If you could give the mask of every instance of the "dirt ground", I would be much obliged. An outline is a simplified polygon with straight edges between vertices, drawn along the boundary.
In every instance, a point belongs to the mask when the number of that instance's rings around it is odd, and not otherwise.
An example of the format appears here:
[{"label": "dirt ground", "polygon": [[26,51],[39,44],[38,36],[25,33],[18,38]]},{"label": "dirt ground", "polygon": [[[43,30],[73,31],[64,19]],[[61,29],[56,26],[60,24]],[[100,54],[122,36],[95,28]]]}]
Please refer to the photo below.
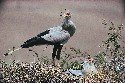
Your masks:
[{"label": "dirt ground", "polygon": [[[75,23],[76,27],[77,27],[76,32],[74,35],[64,47],[63,50],[65,47],[70,48],[68,47],[73,47],[81,49],[83,52],[87,52],[93,55],[97,53],[101,49],[97,46],[101,44],[101,41],[106,39],[106,29],[104,29],[102,23],[103,19],[107,19],[105,20],[109,22],[111,21],[115,23],[116,24],[121,24],[121,23],[125,24],[125,18],[122,3],[120,0],[7,0],[1,4],[0,13],[0,56],[2,60],[2,55],[14,46],[17,48],[25,41],[30,38],[45,30],[55,26],[60,25],[63,19],[64,18],[60,17],[60,12],[64,12],[64,9],[67,9],[71,11],[72,16],[71,20]],[[11,60],[15,59],[20,61],[33,61],[33,53],[28,51],[28,49],[23,49],[19,51],[18,51],[13,54],[15,56],[11,56],[11,55],[7,57],[7,60]],[[41,56],[46,55],[51,57],[52,50],[53,46],[48,46],[48,48],[43,52],[42,50],[47,46],[35,46],[33,49]]]}]

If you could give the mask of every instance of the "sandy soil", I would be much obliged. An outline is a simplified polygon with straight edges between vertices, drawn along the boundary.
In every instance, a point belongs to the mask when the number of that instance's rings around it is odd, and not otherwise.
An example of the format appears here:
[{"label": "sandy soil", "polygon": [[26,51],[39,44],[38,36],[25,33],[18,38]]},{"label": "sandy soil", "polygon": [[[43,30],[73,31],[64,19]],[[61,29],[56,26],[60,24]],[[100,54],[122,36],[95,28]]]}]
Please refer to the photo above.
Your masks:
[{"label": "sandy soil", "polygon": [[[106,21],[112,21],[116,24],[121,24],[121,23],[125,24],[125,20],[123,12],[123,7],[120,0],[71,0],[65,1],[67,0],[50,0],[23,0],[17,1],[19,0],[8,0],[3,3],[0,12],[0,55],[3,55],[8,49],[12,49],[13,46],[18,47],[25,41],[30,38],[45,30],[55,26],[60,25],[63,19],[60,16],[60,12],[64,12],[64,9],[67,9],[71,11],[72,15],[72,20],[75,24],[77,28],[77,30],[75,34],[64,47],[71,47],[80,48],[83,52],[87,52],[94,55],[95,54],[101,49],[97,46],[102,43],[100,42],[106,38],[106,30],[102,27],[105,27],[100,23],[102,23],[102,19],[106,19]],[[10,56],[8,56],[7,59],[13,59],[27,61],[33,61],[33,56],[32,58],[33,53],[28,51],[28,49],[23,49],[19,51],[18,51],[13,54],[16,57]],[[40,56],[46,55],[51,56],[53,46],[48,46],[48,48],[43,52],[42,50],[46,47],[44,46],[36,46],[38,47],[34,47],[34,49],[39,55]]]}]

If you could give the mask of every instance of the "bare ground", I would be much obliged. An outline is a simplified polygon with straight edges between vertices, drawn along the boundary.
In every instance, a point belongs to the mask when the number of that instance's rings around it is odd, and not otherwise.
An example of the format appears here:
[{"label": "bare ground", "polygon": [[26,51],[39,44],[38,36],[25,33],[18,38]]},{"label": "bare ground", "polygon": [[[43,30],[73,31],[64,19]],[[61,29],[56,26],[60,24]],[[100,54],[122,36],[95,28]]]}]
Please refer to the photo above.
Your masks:
[{"label": "bare ground", "polygon": [[[0,54],[2,59],[2,55],[10,48],[11,50],[13,46],[18,47],[25,41],[30,38],[45,30],[50,28],[61,24],[62,20],[63,19],[59,16],[62,11],[64,12],[64,9],[67,9],[71,11],[72,15],[72,20],[75,24],[77,28],[75,35],[74,35],[64,47],[71,47],[80,48],[83,52],[87,52],[91,54],[95,54],[101,49],[97,46],[102,43],[100,42],[106,38],[106,30],[102,27],[105,27],[100,23],[102,23],[102,19],[106,19],[106,21],[112,21],[116,24],[121,24],[121,23],[125,24],[125,18],[123,12],[122,4],[120,0],[77,0],[79,1],[73,0],[66,1],[64,0],[50,0],[45,1],[43,0],[30,0],[32,1],[25,0],[27,1],[22,0],[18,1],[19,0],[6,0],[2,5],[0,12]],[[33,53],[28,51],[28,49],[23,49],[19,51],[18,51],[13,54],[15,57],[10,56],[6,58],[8,59],[13,59],[27,61],[32,61],[33,59]],[[38,47],[34,47],[34,49],[39,55],[40,56],[47,55],[51,57],[52,50],[53,46],[48,46],[48,48],[43,52],[42,50],[46,47],[44,46],[36,46]]]}]

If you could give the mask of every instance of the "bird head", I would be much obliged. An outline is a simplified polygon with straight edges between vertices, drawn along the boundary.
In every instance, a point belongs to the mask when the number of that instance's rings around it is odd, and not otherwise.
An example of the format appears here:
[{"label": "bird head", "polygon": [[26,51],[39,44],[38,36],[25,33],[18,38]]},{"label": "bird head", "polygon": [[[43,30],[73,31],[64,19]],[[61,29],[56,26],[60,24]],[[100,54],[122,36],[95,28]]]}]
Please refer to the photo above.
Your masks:
[{"label": "bird head", "polygon": [[[70,11],[65,9],[66,12],[62,15],[59,16],[63,16],[65,19],[69,20],[71,18],[71,14]],[[61,11],[61,13],[62,13],[62,12]]]},{"label": "bird head", "polygon": [[63,14],[63,16],[64,18],[69,19],[71,18],[71,14],[69,10],[67,11]]}]

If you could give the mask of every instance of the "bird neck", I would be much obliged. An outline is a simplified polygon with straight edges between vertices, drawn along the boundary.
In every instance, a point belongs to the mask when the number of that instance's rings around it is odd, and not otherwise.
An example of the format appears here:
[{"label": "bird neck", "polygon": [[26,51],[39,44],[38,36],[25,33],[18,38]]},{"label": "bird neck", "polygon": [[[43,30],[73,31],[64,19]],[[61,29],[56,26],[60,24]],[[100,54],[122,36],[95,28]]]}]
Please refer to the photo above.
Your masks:
[{"label": "bird neck", "polygon": [[69,24],[69,21],[71,21],[67,18],[65,18],[63,23],[65,24]]},{"label": "bird neck", "polygon": [[72,21],[71,21],[68,19],[64,19],[64,21],[62,25],[62,29],[68,31],[71,37],[72,35],[73,37],[73,35],[75,32],[75,26]]}]

